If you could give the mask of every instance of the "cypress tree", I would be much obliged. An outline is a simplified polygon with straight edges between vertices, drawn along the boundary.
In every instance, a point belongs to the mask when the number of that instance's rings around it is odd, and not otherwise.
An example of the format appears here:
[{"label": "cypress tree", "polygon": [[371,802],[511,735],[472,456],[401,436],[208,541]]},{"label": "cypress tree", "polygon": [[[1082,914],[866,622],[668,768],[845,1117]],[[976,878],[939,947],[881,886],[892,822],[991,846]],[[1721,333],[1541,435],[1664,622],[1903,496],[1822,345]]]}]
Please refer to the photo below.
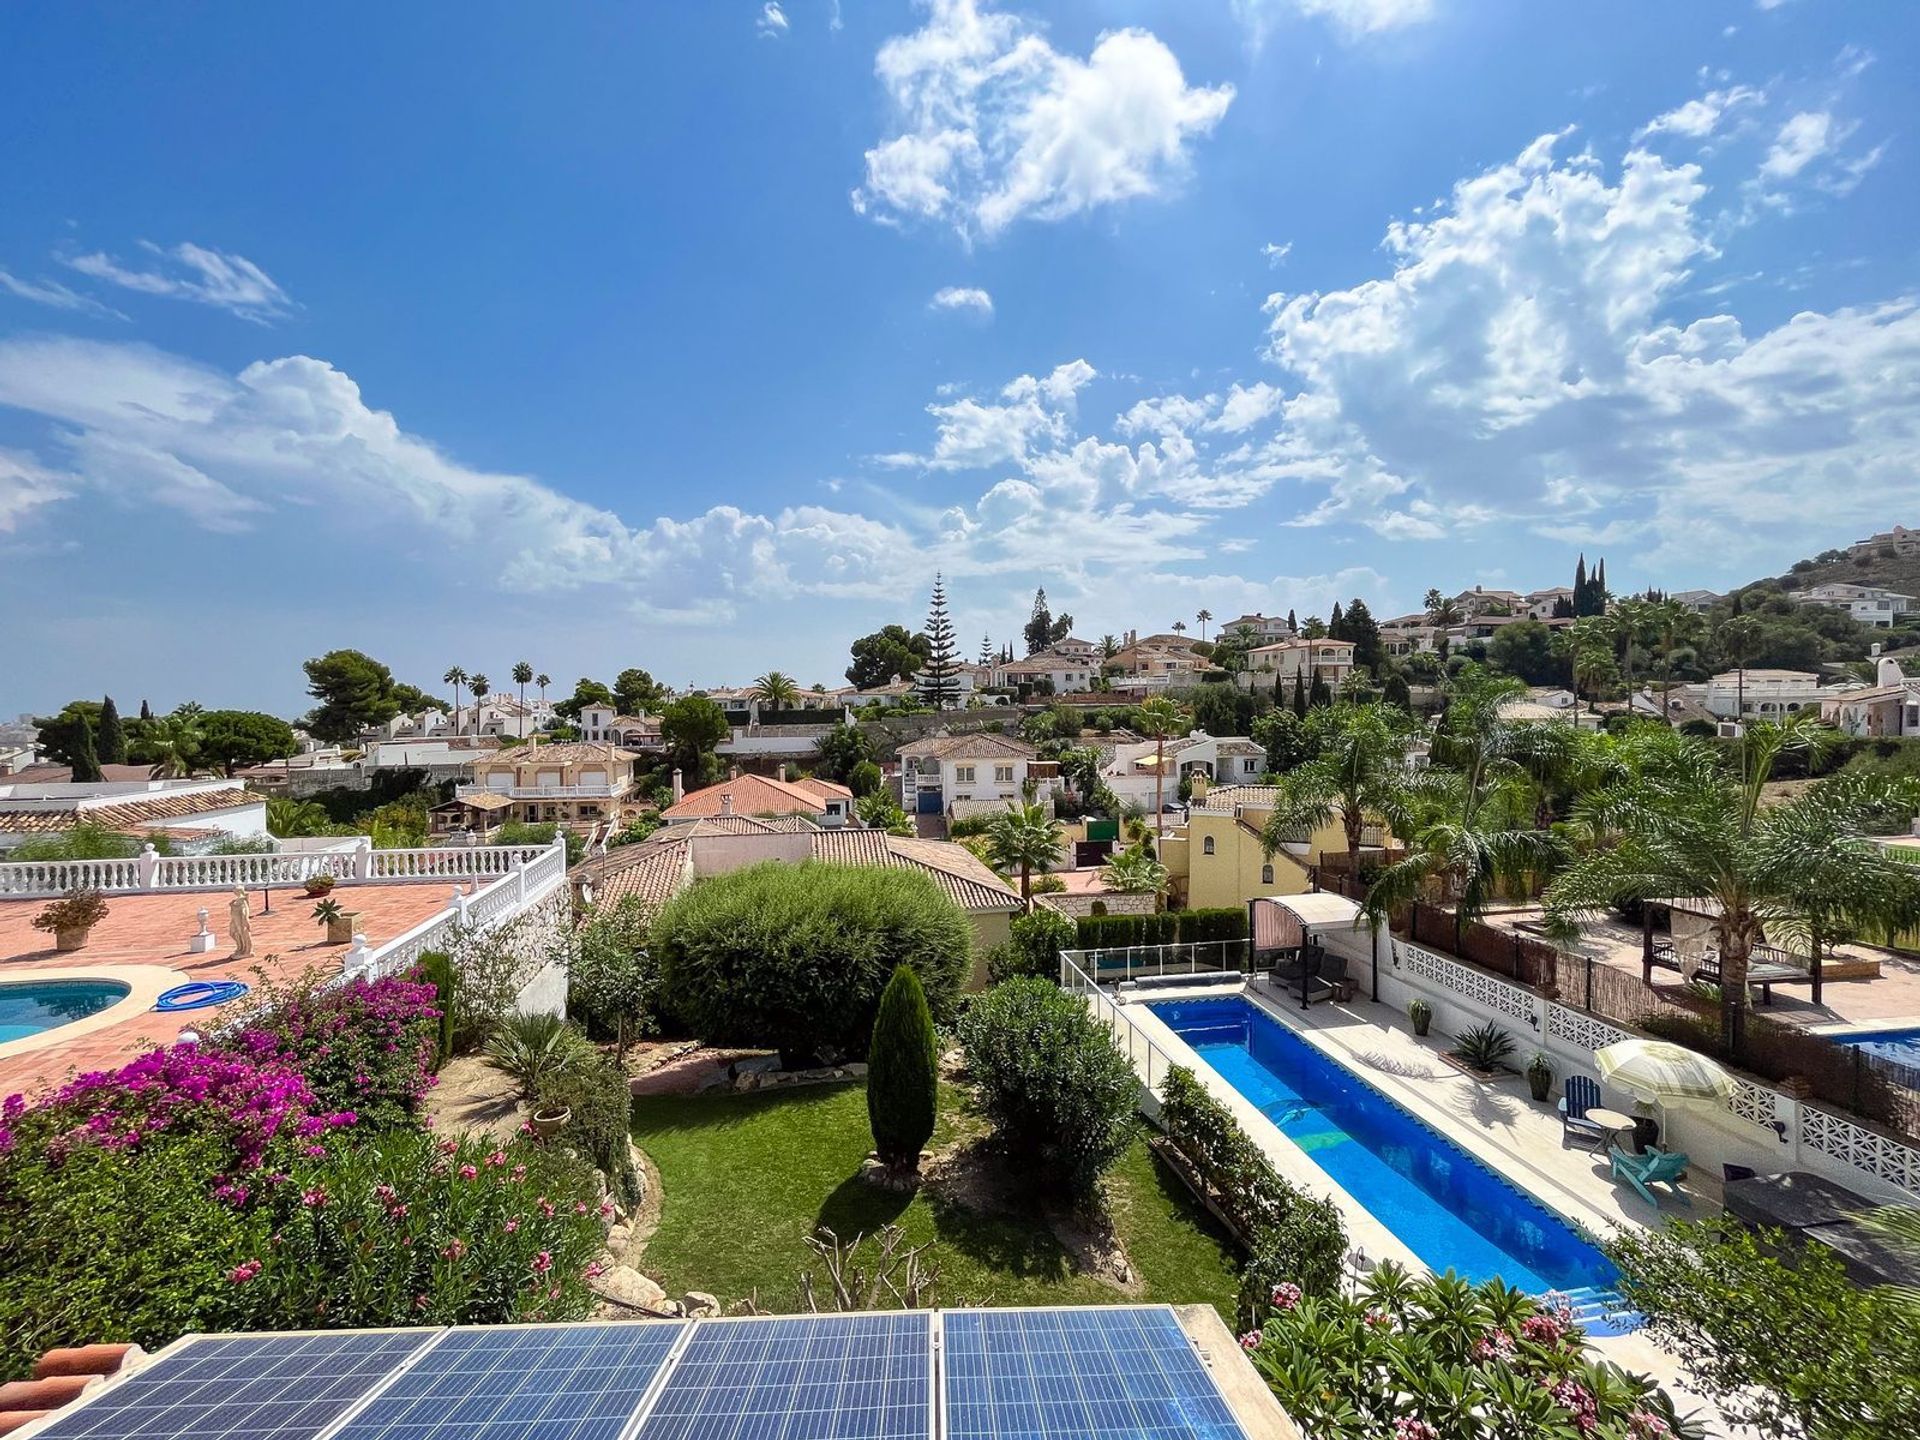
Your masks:
[{"label": "cypress tree", "polygon": [[1328,685],[1316,667],[1308,697],[1309,708],[1320,708],[1328,706],[1332,703],[1332,695]]},{"label": "cypress tree", "polygon": [[99,727],[95,742],[98,763],[121,765],[127,763],[127,742],[122,721],[113,698],[109,695],[104,698],[100,713]]},{"label": "cypress tree", "polygon": [[139,718],[143,721],[149,721],[153,718],[148,701],[143,698],[140,709]]},{"label": "cypress tree", "polygon": [[93,725],[83,717],[80,722],[79,736],[72,759],[72,781],[79,783],[100,782],[103,778],[97,755]]},{"label": "cypress tree", "polygon": [[880,998],[870,1044],[867,1103],[874,1148],[881,1162],[897,1173],[917,1172],[920,1153],[935,1130],[938,1075],[935,1031],[922,985],[910,966],[898,966]]},{"label": "cypress tree", "polygon": [[1287,623],[1289,630],[1297,634],[1299,629],[1294,608],[1290,608],[1287,614]]},{"label": "cypress tree", "polygon": [[1573,611],[1576,616],[1584,616],[1590,613],[1587,607],[1588,599],[1588,583],[1583,551],[1577,562],[1574,580],[1572,601]]},{"label": "cypress tree", "polygon": [[923,701],[936,711],[954,708],[959,699],[958,668],[954,631],[948,612],[942,577],[936,574],[925,632],[931,649],[918,675],[918,688]]},{"label": "cypress tree", "polygon": [[1329,638],[1341,640],[1345,640],[1350,638],[1346,633],[1345,621],[1340,604],[1336,600],[1332,607],[1327,627],[1327,634]]},{"label": "cypress tree", "polygon": [[1296,717],[1305,718],[1309,707],[1305,678],[1303,673],[1295,675],[1292,703],[1292,709]]},{"label": "cypress tree", "polygon": [[1608,596],[1604,557],[1600,557],[1596,568],[1592,585],[1592,606],[1591,613],[1596,614],[1604,613]]}]

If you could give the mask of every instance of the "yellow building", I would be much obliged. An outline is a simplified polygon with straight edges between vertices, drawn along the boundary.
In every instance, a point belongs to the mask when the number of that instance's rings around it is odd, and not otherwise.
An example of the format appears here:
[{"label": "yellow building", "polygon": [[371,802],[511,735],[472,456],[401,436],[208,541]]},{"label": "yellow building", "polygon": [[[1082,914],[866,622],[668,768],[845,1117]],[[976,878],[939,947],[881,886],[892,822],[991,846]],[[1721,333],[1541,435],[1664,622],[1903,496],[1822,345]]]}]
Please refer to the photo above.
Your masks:
[{"label": "yellow building", "polygon": [[[1256,897],[1305,893],[1312,888],[1309,870],[1329,854],[1345,859],[1346,833],[1338,817],[1297,841],[1282,846],[1270,857],[1263,852],[1261,833],[1272,812],[1276,792],[1271,786],[1197,787],[1188,821],[1162,840],[1161,857],[1171,876],[1171,899],[1187,908],[1237,907]],[[1371,825],[1365,835],[1372,850],[1383,837]]]}]

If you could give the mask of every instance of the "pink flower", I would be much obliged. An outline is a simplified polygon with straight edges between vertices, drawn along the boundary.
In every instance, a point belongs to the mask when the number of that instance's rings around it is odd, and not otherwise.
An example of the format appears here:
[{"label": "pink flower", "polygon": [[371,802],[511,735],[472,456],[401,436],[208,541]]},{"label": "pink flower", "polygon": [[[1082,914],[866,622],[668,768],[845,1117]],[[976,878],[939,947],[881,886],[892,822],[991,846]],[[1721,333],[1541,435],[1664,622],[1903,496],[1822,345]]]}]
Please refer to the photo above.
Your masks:
[{"label": "pink flower", "polygon": [[504,1222],[504,1232],[510,1234],[515,1233],[520,1227],[520,1221],[516,1218],[510,1218]]},{"label": "pink flower", "polygon": [[506,1163],[507,1157],[503,1151],[495,1150],[487,1155],[484,1162],[488,1168],[503,1167]]},{"label": "pink flower", "polygon": [[1567,1377],[1549,1387],[1549,1392],[1556,1403],[1571,1414],[1577,1427],[1584,1433],[1593,1431],[1598,1425],[1597,1402],[1592,1393],[1572,1377]]},{"label": "pink flower", "polygon": [[311,1158],[324,1158],[328,1152],[323,1145],[314,1144],[304,1148],[304,1154]]},{"label": "pink flower", "polygon": [[1630,1434],[1637,1440],[1662,1440],[1672,1434],[1671,1426],[1661,1417],[1647,1410],[1635,1410],[1629,1417]]},{"label": "pink flower", "polygon": [[535,1274],[544,1274],[551,1268],[552,1262],[551,1252],[543,1250],[536,1255],[531,1263],[531,1267]]},{"label": "pink flower", "polygon": [[1549,1314],[1535,1314],[1526,1318],[1520,1327],[1522,1337],[1530,1342],[1552,1347],[1562,1339],[1563,1328],[1560,1322]]},{"label": "pink flower", "polygon": [[1495,1329],[1476,1343],[1473,1352],[1475,1359],[1483,1361],[1504,1361],[1512,1359],[1518,1353],[1512,1336],[1502,1329]]},{"label": "pink flower", "polygon": [[257,1276],[263,1267],[258,1259],[250,1259],[228,1272],[228,1282],[237,1285],[247,1283]]},{"label": "pink flower", "polygon": [[552,1202],[545,1196],[540,1196],[536,1203],[545,1218],[552,1219],[556,1213],[556,1209]]},{"label": "pink flower", "polygon": [[324,1187],[316,1186],[302,1191],[302,1204],[308,1208],[324,1208],[328,1202],[328,1195]]},{"label": "pink flower", "polygon": [[464,1241],[458,1237],[454,1237],[443,1249],[441,1253],[444,1258],[458,1260],[466,1253],[467,1247]]},{"label": "pink flower", "polygon": [[1440,1440],[1439,1433],[1430,1423],[1415,1417],[1401,1417],[1395,1421],[1394,1432],[1394,1440]]},{"label": "pink flower", "polygon": [[1274,1287],[1271,1293],[1271,1302],[1275,1308],[1285,1311],[1296,1307],[1304,1294],[1301,1287],[1290,1282],[1282,1282]]},{"label": "pink flower", "polygon": [[604,1273],[606,1267],[597,1261],[587,1263],[582,1272],[583,1278],[590,1281]]},{"label": "pink flower", "polygon": [[519,1134],[529,1136],[535,1133],[530,1120],[523,1121],[519,1127]]},{"label": "pink flower", "polygon": [[1363,1317],[1364,1324],[1371,1328],[1391,1328],[1393,1324],[1393,1317],[1386,1312],[1378,1309],[1369,1309]]},{"label": "pink flower", "polygon": [[603,1201],[599,1208],[599,1214],[601,1219],[611,1219],[615,1213],[615,1208],[611,1201]]},{"label": "pink flower", "polygon": [[572,1211],[577,1215],[583,1216],[589,1214],[589,1208],[584,1201],[576,1201]]},{"label": "pink flower", "polygon": [[1258,1349],[1262,1342],[1262,1336],[1260,1330],[1251,1330],[1239,1336],[1239,1343],[1244,1350],[1251,1351]]},{"label": "pink flower", "polygon": [[459,1169],[458,1173],[461,1179],[470,1181],[476,1178],[478,1173],[477,1168],[471,1164],[463,1164]]},{"label": "pink flower", "polygon": [[376,1198],[385,1204],[392,1204],[398,1197],[398,1193],[392,1185],[383,1182],[376,1185],[374,1192]]}]

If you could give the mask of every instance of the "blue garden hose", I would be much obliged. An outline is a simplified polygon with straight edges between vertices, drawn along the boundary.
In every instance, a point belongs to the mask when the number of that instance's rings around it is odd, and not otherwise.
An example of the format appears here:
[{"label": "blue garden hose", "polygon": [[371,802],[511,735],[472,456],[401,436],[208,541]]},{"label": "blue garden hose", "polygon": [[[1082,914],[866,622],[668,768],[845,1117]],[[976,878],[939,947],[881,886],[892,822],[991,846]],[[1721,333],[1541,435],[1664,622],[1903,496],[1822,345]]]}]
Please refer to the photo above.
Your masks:
[{"label": "blue garden hose", "polygon": [[247,983],[229,980],[189,982],[167,990],[155,1002],[154,1009],[158,1012],[176,1012],[222,1004],[245,995],[249,989]]}]

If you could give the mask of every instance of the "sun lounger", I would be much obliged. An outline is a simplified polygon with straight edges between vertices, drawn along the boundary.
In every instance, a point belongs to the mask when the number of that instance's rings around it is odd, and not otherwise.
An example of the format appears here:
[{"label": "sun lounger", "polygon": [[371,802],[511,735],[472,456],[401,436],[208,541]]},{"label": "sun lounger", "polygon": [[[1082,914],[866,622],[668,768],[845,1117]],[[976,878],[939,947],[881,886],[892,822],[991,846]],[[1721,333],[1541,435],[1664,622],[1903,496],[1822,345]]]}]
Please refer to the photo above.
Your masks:
[{"label": "sun lounger", "polygon": [[1686,1153],[1650,1150],[1644,1156],[1635,1156],[1623,1151],[1616,1145],[1609,1149],[1612,1176],[1617,1180],[1623,1179],[1648,1203],[1658,1208],[1660,1200],[1649,1186],[1665,1183],[1671,1195],[1685,1205],[1691,1205],[1691,1199],[1679,1187],[1679,1183],[1686,1175],[1691,1162]]}]

